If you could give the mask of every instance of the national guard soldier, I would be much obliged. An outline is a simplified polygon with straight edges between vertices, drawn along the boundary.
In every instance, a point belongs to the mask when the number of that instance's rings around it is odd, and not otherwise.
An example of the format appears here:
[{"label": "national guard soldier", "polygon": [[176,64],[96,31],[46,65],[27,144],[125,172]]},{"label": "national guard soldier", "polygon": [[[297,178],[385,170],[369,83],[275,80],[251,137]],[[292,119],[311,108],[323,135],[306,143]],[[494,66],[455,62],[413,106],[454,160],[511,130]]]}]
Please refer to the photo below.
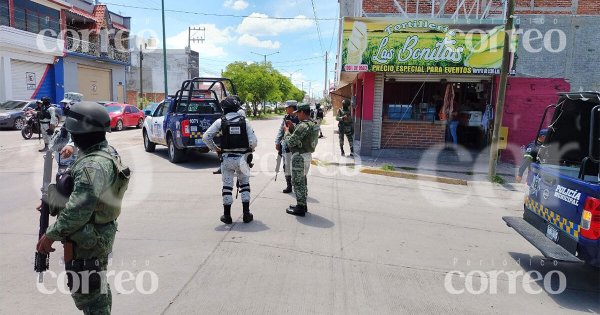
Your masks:
[{"label": "national guard soldier", "polygon": [[[318,103],[315,105],[316,107],[314,119],[319,126],[320,126],[324,118],[324,112],[322,108],[320,103]],[[320,130],[319,138],[323,138],[322,130]]]},{"label": "national guard soldier", "polygon": [[[231,210],[231,206],[233,202],[233,193],[234,177],[237,176],[237,185],[241,196],[243,208],[243,222],[248,223],[253,220],[253,216],[250,212],[249,207],[250,203],[249,162],[248,160],[257,144],[257,139],[252,128],[243,115],[238,114],[241,105],[239,101],[236,97],[231,96],[224,99],[220,104],[224,114],[221,119],[216,120],[204,134],[203,140],[210,149],[222,155],[222,160],[221,167],[223,187],[222,191],[224,212],[220,219],[224,224],[232,224]],[[221,147],[216,146],[214,138],[220,130],[222,132]]]},{"label": "national guard soldier", "polygon": [[122,199],[129,183],[130,170],[122,164],[119,155],[113,147],[109,146],[105,138],[106,132],[110,131],[110,118],[104,106],[94,102],[81,102],[74,105],[68,113],[65,123],[66,128],[79,152],[78,157],[68,173],[72,180],[57,181],[57,186],[67,185],[71,182],[71,187],[57,187],[58,191],[64,191],[69,200],[58,211],[58,217],[55,223],[49,227],[37,244],[37,252],[46,253],[54,251],[52,244],[56,241],[63,242],[65,249],[65,268],[67,272],[67,281],[77,308],[88,314],[110,314],[112,303],[110,288],[106,281],[106,271],[110,252],[111,254],[117,228],[117,219],[121,211]]},{"label": "national guard soldier", "polygon": [[354,157],[353,138],[354,130],[353,121],[351,116],[350,105],[350,100],[346,99],[342,101],[343,108],[339,109],[336,118],[338,122],[339,136],[340,147],[342,156],[346,155],[345,154],[344,147],[344,136],[346,136],[348,140],[351,152],[349,156]]},{"label": "national guard soldier", "polygon": [[315,150],[318,140],[320,128],[314,121],[310,119],[310,104],[299,104],[296,113],[300,122],[292,132],[288,126],[284,127],[285,133],[285,146],[290,148],[292,155],[291,167],[292,169],[292,181],[294,190],[296,194],[297,205],[291,205],[286,211],[289,215],[304,216],[307,211],[307,181],[306,176],[308,172],[312,158],[312,154]]},{"label": "national guard soldier", "polygon": [[49,147],[50,137],[53,135],[55,127],[58,125],[58,120],[55,112],[55,108],[51,104],[49,97],[43,97],[41,100],[41,107],[38,108],[38,119],[40,123],[40,127],[41,132],[44,142],[44,148],[39,150],[39,152],[46,152]]},{"label": "national guard soldier", "polygon": [[297,104],[289,102],[286,106],[286,114],[284,117],[277,134],[275,141],[276,145],[276,149],[279,155],[282,155],[284,163],[283,164],[286,182],[286,187],[283,191],[283,193],[292,193],[292,181],[291,158],[291,154],[290,149],[286,146],[284,141],[285,129],[286,126],[289,126],[291,132],[293,132],[294,128],[299,122],[299,120],[294,113],[297,109]]},{"label": "national guard soldier", "polygon": [[[245,109],[240,106],[240,108],[237,113],[241,116],[246,117],[246,113]],[[213,174],[218,175],[218,174],[222,174],[220,166],[217,170],[213,171]],[[236,95],[232,96],[241,104],[241,99]],[[222,157],[219,153],[219,158],[222,163]],[[220,110],[223,111],[223,109]]]}]

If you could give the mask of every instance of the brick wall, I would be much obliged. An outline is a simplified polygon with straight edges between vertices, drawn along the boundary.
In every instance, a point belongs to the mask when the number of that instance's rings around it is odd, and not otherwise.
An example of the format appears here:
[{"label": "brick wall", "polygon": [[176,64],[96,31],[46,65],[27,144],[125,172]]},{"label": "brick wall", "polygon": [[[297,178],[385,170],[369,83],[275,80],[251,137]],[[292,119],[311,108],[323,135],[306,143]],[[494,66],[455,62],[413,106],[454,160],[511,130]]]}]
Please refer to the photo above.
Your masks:
[{"label": "brick wall", "polygon": [[[534,0],[532,6],[532,0],[516,0],[516,13],[519,14],[573,14],[574,3],[578,5],[576,13],[580,15],[600,15],[600,1],[596,0]],[[397,14],[399,13],[393,3],[393,0],[363,0],[363,10],[367,13],[386,13]],[[398,0],[405,12],[410,13],[416,13],[416,7],[417,0]],[[419,0],[419,12],[425,13],[431,11],[431,3],[428,1]],[[452,14],[456,11],[457,5],[456,1],[450,0],[446,5],[444,14]],[[467,12],[473,7],[474,0],[467,0],[464,7]],[[492,7],[503,7],[501,0],[493,0]],[[549,8],[556,8],[556,10],[543,12],[535,9],[547,9]],[[436,12],[439,7],[439,2],[436,6]],[[494,11],[491,13],[500,13]],[[463,11],[461,6],[461,13]]]},{"label": "brick wall", "polygon": [[598,0],[579,0],[577,14],[582,15],[600,15],[600,1]]},{"label": "brick wall", "polygon": [[[137,106],[138,102],[139,92],[134,90],[128,90],[127,93],[127,100],[128,104],[134,105]],[[144,97],[150,101],[151,102],[160,102],[164,100],[164,93],[144,93]]]},{"label": "brick wall", "polygon": [[560,46],[560,38],[558,31],[562,32],[566,40],[565,50],[557,51],[548,50],[544,44],[544,39],[530,40],[529,46],[540,51],[534,52],[525,48],[525,35],[521,36],[516,54],[516,67],[517,77],[564,78],[568,80],[573,91],[586,90],[600,90],[600,63],[596,61],[600,52],[598,45],[600,41],[600,15],[594,16],[541,15],[520,15],[520,29],[524,34],[531,33],[530,39],[535,37],[533,30],[549,39],[549,46],[554,49]]},{"label": "brick wall", "polygon": [[440,123],[420,122],[384,121],[382,124],[382,129],[381,148],[408,148],[425,149],[438,144],[443,144],[445,141],[445,137],[446,125]]}]

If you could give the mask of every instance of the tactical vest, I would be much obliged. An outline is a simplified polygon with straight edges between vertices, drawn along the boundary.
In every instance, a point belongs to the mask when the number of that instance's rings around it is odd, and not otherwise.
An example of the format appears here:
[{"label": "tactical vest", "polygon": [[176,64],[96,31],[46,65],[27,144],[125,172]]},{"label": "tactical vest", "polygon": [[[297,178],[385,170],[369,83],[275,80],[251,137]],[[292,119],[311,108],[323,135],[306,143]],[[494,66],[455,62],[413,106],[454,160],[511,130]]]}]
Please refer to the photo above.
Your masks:
[{"label": "tactical vest", "polygon": [[[112,161],[116,176],[109,189],[102,193],[90,223],[97,224],[105,224],[115,220],[120,215],[123,196],[128,187],[131,172],[129,168],[121,163],[120,159],[115,150],[115,155],[102,150],[99,150],[88,154],[83,158],[78,160],[72,165],[71,169],[74,169],[83,160],[87,157],[94,156],[101,156]],[[51,215],[55,216],[66,207],[66,204],[74,188],[74,181],[70,170],[66,173],[58,174],[56,180],[56,185],[50,185],[48,189],[48,196]]]},{"label": "tactical vest", "polygon": [[320,127],[315,121],[309,120],[311,121],[303,121],[299,124],[306,124],[309,131],[306,136],[302,140],[302,146],[297,153],[314,153],[318,143]]},{"label": "tactical vest", "polygon": [[222,133],[221,144],[221,148],[223,152],[246,152],[250,150],[250,148],[245,118],[242,116],[237,116],[229,120],[224,116],[221,119],[221,129]]},{"label": "tactical vest", "polygon": [[41,110],[41,111],[38,112],[38,119],[42,122],[49,122],[51,119],[51,114],[48,107],[47,106],[43,106]]},{"label": "tactical vest", "polygon": [[[353,125],[352,120],[348,121],[346,121],[340,120],[338,123],[338,127],[341,128],[346,128],[353,127]],[[351,111],[349,110],[339,109],[338,114],[340,117],[347,115],[351,115]]]},{"label": "tactical vest", "polygon": [[318,110],[317,108],[316,118],[319,119],[323,119],[324,117],[324,113],[322,109],[320,107]]}]

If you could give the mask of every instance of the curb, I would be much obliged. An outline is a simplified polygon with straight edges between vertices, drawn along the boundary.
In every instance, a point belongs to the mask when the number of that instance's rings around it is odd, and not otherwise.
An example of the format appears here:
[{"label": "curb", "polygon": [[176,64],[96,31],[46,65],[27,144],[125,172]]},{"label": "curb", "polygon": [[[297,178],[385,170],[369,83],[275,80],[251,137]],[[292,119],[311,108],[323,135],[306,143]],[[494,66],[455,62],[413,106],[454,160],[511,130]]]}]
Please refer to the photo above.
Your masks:
[{"label": "curb", "polygon": [[361,173],[383,176],[416,180],[435,182],[447,184],[456,185],[467,186],[468,184],[467,180],[456,179],[445,177],[426,175],[393,171],[386,171],[377,169],[367,168],[362,168]]}]

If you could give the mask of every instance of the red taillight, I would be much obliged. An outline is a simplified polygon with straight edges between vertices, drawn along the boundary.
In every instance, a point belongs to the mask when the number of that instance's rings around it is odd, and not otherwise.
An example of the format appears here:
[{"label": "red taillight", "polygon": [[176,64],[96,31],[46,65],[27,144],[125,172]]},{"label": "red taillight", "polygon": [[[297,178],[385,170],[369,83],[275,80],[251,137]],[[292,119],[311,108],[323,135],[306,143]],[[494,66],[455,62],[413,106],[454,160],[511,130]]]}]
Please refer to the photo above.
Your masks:
[{"label": "red taillight", "polygon": [[592,240],[596,240],[600,239],[600,200],[592,197],[588,197],[586,201],[584,206],[584,210],[582,215],[580,235],[585,238]]},{"label": "red taillight", "polygon": [[189,120],[186,119],[181,122],[181,130],[182,136],[186,137],[190,137],[190,131]]}]

